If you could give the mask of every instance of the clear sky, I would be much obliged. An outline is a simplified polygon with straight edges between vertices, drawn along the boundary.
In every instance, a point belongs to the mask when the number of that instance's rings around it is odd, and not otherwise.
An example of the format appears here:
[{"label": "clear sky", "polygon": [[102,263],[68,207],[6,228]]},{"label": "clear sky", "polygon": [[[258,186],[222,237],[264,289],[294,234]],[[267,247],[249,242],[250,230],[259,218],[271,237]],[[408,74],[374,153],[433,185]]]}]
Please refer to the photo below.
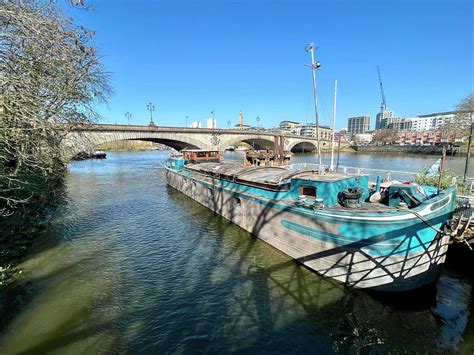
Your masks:
[{"label": "clear sky", "polygon": [[161,1],[87,0],[95,8],[92,12],[66,8],[78,23],[96,31],[96,43],[100,50],[105,67],[110,72],[115,93],[108,105],[98,108],[106,123],[126,123],[125,112],[132,112],[131,124],[147,124],[150,117],[145,105],[151,101],[156,107],[155,124],[184,127],[186,115],[190,121],[199,120],[204,124],[214,108],[218,127],[227,129],[227,120],[235,124],[242,109],[244,122],[255,126],[258,115],[264,127],[276,126],[281,120],[295,120],[302,123],[314,122],[311,73],[304,65],[310,63],[310,55],[303,49],[310,41],[318,44],[317,57],[323,65],[317,75],[320,106],[320,124],[331,125],[334,80],[338,79],[337,114],[337,128],[347,127],[347,117],[359,115],[370,115],[372,128],[381,102],[376,66],[380,66],[388,108],[401,117],[411,117],[421,114],[452,110],[459,101],[473,90],[474,13],[472,0],[338,1],[285,1],[247,0],[234,1],[216,0],[188,1],[175,0]]}]

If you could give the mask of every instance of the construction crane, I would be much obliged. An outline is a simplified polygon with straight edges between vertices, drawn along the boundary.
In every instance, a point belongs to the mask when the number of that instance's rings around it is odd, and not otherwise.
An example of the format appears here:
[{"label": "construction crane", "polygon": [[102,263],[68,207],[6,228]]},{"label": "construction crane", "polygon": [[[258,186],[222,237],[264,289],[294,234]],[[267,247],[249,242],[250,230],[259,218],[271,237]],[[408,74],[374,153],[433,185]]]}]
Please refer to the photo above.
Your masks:
[{"label": "construction crane", "polygon": [[380,87],[382,99],[381,106],[381,118],[383,118],[383,114],[385,111],[387,107],[384,93],[383,88],[381,76],[379,66],[377,65],[378,76],[379,80]]}]

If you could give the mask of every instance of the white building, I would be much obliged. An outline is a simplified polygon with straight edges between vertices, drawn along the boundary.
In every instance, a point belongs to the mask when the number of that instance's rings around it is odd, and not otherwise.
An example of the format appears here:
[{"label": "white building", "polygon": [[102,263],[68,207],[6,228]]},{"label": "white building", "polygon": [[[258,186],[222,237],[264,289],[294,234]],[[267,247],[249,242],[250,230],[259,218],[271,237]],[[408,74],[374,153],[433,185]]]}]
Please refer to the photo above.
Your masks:
[{"label": "white building", "polygon": [[208,118],[206,122],[206,128],[210,128],[213,129],[217,128],[216,123],[216,119],[212,118]]},{"label": "white building", "polygon": [[191,128],[201,128],[201,122],[199,121],[194,121],[193,123],[192,121]]},{"label": "white building", "polygon": [[357,134],[353,134],[351,138],[353,139],[351,140],[358,144],[368,144],[372,142],[373,138],[373,134],[371,133],[361,133]]},{"label": "white building", "polygon": [[456,112],[443,112],[439,113],[435,113],[424,115],[420,115],[412,119],[412,130],[417,131],[439,130],[444,124],[449,123],[455,118]]},{"label": "white building", "polygon": [[[307,123],[309,124],[302,125],[300,128],[299,135],[309,137],[317,138],[316,125],[313,123]],[[323,140],[331,140],[332,136],[332,130],[330,127],[326,126],[319,126],[319,131],[320,139]]]},{"label": "white building", "polygon": [[281,121],[279,126],[280,130],[294,134],[298,134],[299,135],[301,130],[301,126],[299,122],[295,121],[285,120],[287,121]]},{"label": "white building", "polygon": [[[376,129],[394,129],[402,131],[435,131],[440,129],[443,125],[451,122],[455,118],[456,112],[442,112],[440,113],[435,113],[424,115],[420,115],[416,117],[410,118],[399,118],[393,117],[389,115],[376,124]],[[379,118],[381,114],[377,114],[377,118]]]}]

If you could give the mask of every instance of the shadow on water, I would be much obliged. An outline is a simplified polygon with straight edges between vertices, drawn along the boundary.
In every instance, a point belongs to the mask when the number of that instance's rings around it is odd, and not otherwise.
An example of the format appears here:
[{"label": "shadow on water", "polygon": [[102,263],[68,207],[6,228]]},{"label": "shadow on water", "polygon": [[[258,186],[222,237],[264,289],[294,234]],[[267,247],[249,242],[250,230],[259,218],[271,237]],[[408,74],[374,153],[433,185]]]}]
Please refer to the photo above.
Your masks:
[{"label": "shadow on water", "polygon": [[189,352],[325,352],[450,352],[465,349],[463,335],[470,311],[471,284],[450,275],[442,275],[437,288],[399,298],[350,289],[312,272],[223,218],[165,184],[162,170],[155,169],[157,155],[128,153],[120,156],[130,158],[127,164],[112,155],[110,161],[99,164],[78,163],[68,184],[71,202],[55,219],[55,228],[60,236],[25,262],[25,275],[19,287],[29,287],[31,296],[0,333],[0,353],[88,352],[140,353]]}]

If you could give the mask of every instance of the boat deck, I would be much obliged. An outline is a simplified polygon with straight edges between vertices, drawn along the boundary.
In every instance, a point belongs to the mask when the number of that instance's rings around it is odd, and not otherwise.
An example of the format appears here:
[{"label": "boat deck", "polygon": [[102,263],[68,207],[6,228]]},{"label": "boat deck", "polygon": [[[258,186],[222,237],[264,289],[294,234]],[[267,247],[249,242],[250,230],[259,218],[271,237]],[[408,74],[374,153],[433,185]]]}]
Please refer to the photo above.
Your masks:
[{"label": "boat deck", "polygon": [[[358,207],[346,207],[341,205],[327,206],[324,207],[324,210],[337,211],[341,211],[346,212],[351,211],[359,213],[362,212],[380,213],[385,212],[392,212],[397,211],[397,208],[388,206],[381,203],[376,203],[362,202],[358,204]],[[309,209],[313,209],[312,203],[307,203],[300,205],[296,204],[297,199],[288,199],[286,200],[280,200],[279,202],[289,206],[295,206],[304,208]]]},{"label": "boat deck", "polygon": [[351,175],[336,173],[321,175],[314,171],[291,171],[284,167],[279,167],[275,166],[271,167],[249,167],[234,163],[202,163],[200,164],[189,164],[185,167],[190,170],[211,176],[227,177],[233,180],[238,180],[252,183],[276,185],[283,183],[294,176],[298,176],[299,179],[311,181],[332,182],[345,179]]},{"label": "boat deck", "polygon": [[[204,163],[200,164],[191,164],[186,166],[187,169],[203,174],[206,180],[217,176],[221,178],[225,176],[238,180],[264,183],[269,184],[269,179],[286,179],[287,177],[296,174],[281,167],[244,167],[239,164],[228,163],[224,164],[214,163]],[[324,210],[349,212],[347,211],[373,213],[392,212],[398,209],[380,203],[361,202],[356,208],[352,207],[346,207],[341,205],[325,206]],[[298,178],[309,179],[316,181],[335,181],[348,177],[344,174],[319,175],[310,171],[298,173]],[[312,203],[308,202],[300,205],[297,204],[297,199],[280,199],[279,203],[292,207],[298,207],[306,209],[313,209]],[[253,194],[247,191],[246,194],[258,198],[272,200],[255,194]]]}]

